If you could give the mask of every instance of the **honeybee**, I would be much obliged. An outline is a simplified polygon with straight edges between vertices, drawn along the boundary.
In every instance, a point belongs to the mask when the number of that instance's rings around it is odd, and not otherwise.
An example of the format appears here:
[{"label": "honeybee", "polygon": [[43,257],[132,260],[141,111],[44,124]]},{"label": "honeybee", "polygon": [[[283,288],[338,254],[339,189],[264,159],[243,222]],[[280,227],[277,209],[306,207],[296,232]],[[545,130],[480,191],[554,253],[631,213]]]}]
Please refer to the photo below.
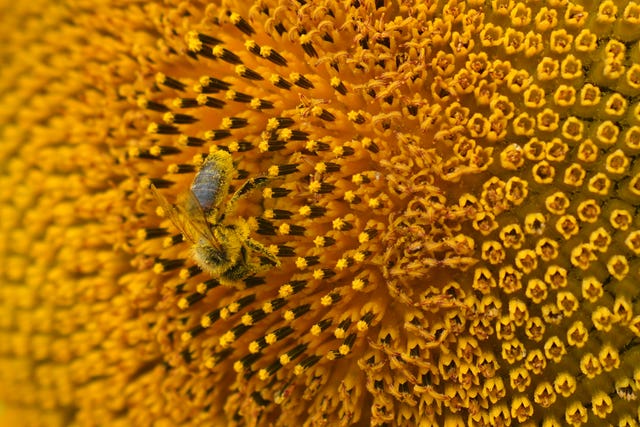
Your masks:
[{"label": "honeybee", "polygon": [[[281,264],[279,259],[263,245],[250,237],[250,227],[245,218],[233,214],[237,202],[252,190],[264,186],[268,180],[265,176],[248,179],[233,195],[225,207],[223,202],[228,194],[231,177],[235,171],[231,156],[227,151],[219,150],[208,155],[193,181],[188,191],[181,195],[175,205],[171,204],[152,186],[152,190],[166,214],[192,246],[192,257],[201,269],[222,282],[236,282],[251,275]],[[267,259],[267,264],[252,260],[252,251]]]}]

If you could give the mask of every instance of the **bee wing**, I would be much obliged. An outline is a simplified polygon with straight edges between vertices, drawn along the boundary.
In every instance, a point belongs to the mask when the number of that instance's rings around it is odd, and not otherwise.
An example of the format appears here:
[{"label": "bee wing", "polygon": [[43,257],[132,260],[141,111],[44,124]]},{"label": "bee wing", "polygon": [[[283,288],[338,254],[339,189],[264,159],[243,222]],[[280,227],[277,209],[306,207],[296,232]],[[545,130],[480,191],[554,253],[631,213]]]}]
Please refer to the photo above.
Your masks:
[{"label": "bee wing", "polygon": [[195,194],[190,190],[181,196],[181,200],[177,208],[181,212],[183,216],[189,219],[188,224],[194,231],[198,238],[204,238],[210,243],[212,247],[220,251],[223,250],[222,246],[212,232],[210,224],[203,208]]},{"label": "bee wing", "polygon": [[151,184],[150,188],[155,198],[157,199],[160,206],[168,217],[184,237],[194,244],[196,240],[194,233],[197,230],[191,230],[188,224],[189,219],[185,212],[178,206],[170,204],[165,197],[160,194],[155,186]]}]

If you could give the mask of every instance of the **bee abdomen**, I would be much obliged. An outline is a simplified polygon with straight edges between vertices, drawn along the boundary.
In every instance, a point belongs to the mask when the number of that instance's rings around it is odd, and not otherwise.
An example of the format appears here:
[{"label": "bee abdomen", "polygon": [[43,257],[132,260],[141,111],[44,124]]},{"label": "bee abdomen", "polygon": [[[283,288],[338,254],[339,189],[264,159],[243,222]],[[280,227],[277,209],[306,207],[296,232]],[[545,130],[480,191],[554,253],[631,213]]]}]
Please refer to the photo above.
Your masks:
[{"label": "bee abdomen", "polygon": [[233,165],[231,155],[224,151],[217,151],[208,156],[194,180],[191,186],[191,190],[204,210],[208,210],[218,205],[222,199],[227,195],[229,183],[228,179],[229,175],[229,171],[233,169]]},{"label": "bee abdomen", "polygon": [[218,195],[217,194],[224,181],[226,180],[226,177],[217,170],[206,170],[203,168],[196,176],[191,186],[191,190],[202,207],[206,210],[214,206]]}]

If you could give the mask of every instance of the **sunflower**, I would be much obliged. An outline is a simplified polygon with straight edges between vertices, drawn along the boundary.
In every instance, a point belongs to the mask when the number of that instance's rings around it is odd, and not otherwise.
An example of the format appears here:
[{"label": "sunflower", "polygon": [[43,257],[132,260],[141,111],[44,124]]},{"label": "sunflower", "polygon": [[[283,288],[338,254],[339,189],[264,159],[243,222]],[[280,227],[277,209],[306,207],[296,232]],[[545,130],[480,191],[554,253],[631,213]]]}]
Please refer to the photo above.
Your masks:
[{"label": "sunflower", "polygon": [[9,426],[323,426],[604,425],[639,425],[640,284],[640,169],[634,162],[640,151],[640,4],[634,1],[502,0],[345,0],[167,1],[76,0],[65,2],[0,2],[0,175],[0,402],[0,421]]}]

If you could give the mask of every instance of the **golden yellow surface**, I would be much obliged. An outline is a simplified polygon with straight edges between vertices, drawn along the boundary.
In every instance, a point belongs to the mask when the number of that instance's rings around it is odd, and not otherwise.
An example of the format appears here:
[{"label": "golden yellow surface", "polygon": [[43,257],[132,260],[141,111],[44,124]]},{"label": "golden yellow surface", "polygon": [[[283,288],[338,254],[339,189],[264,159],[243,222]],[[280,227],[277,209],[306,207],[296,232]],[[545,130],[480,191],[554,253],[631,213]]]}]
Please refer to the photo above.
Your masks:
[{"label": "golden yellow surface", "polygon": [[[0,8],[0,390],[1,426],[413,426],[564,426],[639,426],[640,360],[640,178],[640,3],[633,1],[501,0],[397,1],[346,0],[153,1],[2,2]],[[172,219],[160,202],[180,203],[209,152],[228,151],[233,159],[231,192],[251,178],[267,177],[267,184],[241,198],[233,217],[220,217],[220,226],[243,224],[235,248],[252,238],[281,263],[244,248],[257,274],[237,281],[203,272],[179,227],[190,218]]]}]

